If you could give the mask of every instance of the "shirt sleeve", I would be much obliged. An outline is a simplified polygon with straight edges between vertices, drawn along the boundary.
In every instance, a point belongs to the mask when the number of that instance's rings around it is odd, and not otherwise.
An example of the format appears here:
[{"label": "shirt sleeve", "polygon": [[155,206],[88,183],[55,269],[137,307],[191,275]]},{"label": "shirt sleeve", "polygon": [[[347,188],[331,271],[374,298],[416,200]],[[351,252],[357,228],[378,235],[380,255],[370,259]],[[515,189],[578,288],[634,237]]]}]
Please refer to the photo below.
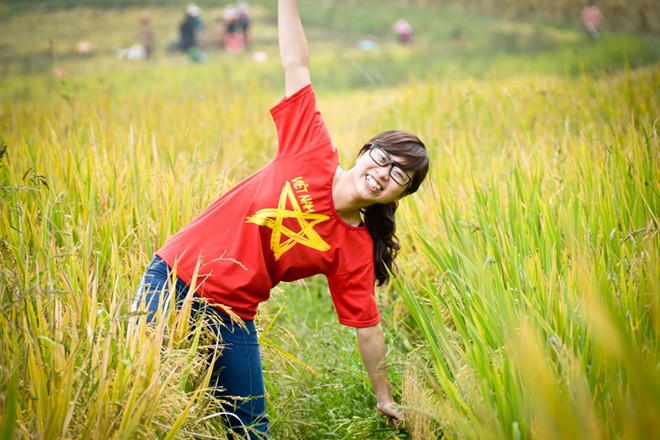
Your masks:
[{"label": "shirt sleeve", "polygon": [[270,110],[278,132],[278,156],[293,156],[313,151],[324,147],[331,148],[331,140],[325,123],[316,106],[316,98],[311,83],[290,96],[283,99]]},{"label": "shirt sleeve", "polygon": [[347,326],[358,328],[369,327],[380,322],[381,318],[379,310],[376,302],[373,269],[370,265],[366,265],[356,271],[340,275],[328,275],[328,283],[334,306],[340,323]]}]

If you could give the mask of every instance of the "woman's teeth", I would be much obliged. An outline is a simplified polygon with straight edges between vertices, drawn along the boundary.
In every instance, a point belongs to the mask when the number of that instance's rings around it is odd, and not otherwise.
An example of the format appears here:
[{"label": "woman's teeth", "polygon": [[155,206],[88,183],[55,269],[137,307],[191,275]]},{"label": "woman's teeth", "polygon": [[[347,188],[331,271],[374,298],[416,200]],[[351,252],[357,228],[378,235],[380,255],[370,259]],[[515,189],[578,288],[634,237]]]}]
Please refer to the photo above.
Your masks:
[{"label": "woman's teeth", "polygon": [[366,180],[369,186],[374,190],[380,191],[382,188],[380,184],[370,175],[366,175]]}]

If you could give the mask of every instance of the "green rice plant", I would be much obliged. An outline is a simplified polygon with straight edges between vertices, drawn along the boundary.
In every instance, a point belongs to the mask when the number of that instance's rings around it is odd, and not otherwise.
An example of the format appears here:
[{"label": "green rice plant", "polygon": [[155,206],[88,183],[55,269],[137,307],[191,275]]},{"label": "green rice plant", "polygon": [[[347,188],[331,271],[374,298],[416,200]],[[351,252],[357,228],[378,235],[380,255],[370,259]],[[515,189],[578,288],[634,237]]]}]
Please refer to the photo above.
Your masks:
[{"label": "green rice plant", "polygon": [[[418,234],[408,232],[416,252],[423,255],[396,284],[413,320],[409,325],[419,342],[418,366],[413,366],[406,386],[419,390],[405,402],[419,425],[412,430],[453,438],[646,438],[660,429],[654,415],[660,410],[659,386],[656,369],[658,358],[658,210],[660,201],[657,117],[659,71],[655,68],[592,81],[541,80],[537,83],[511,81],[496,92],[487,84],[475,86],[473,93],[487,104],[461,115],[463,96],[448,87],[422,89],[422,94],[442,95],[445,108],[418,110],[442,120],[458,113],[457,127],[470,128],[462,147],[471,151],[467,154],[453,154],[457,143],[449,137],[446,156],[441,149],[433,181],[439,203],[415,207],[405,214],[414,222],[427,221]],[[474,140],[487,128],[493,137]],[[421,406],[415,403],[420,389],[425,390]],[[482,155],[490,164],[469,163]]]}]

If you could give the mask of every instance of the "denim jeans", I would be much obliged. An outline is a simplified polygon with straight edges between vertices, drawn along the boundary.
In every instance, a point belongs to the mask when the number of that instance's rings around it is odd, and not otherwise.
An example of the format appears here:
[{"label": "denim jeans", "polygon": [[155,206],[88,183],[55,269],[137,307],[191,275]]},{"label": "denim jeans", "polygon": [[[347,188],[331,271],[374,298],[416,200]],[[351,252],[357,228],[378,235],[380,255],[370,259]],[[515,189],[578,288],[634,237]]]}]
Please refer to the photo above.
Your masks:
[{"label": "denim jeans", "polygon": [[[210,385],[216,398],[223,402],[223,409],[227,414],[224,418],[226,424],[235,432],[248,438],[262,438],[268,436],[268,419],[265,413],[265,393],[260,350],[256,329],[253,321],[244,321],[246,329],[237,324],[233,324],[228,315],[211,306],[195,294],[191,309],[191,319],[196,323],[203,312],[203,324],[212,330],[222,351],[213,364]],[[178,310],[189,291],[189,286],[176,277],[175,289],[168,287],[172,282],[171,269],[160,257],[156,256],[149,265],[141,282],[133,309],[140,310],[142,306],[147,313],[147,321],[152,322],[158,312],[165,312],[173,294]],[[248,427],[249,433],[244,430]]]}]

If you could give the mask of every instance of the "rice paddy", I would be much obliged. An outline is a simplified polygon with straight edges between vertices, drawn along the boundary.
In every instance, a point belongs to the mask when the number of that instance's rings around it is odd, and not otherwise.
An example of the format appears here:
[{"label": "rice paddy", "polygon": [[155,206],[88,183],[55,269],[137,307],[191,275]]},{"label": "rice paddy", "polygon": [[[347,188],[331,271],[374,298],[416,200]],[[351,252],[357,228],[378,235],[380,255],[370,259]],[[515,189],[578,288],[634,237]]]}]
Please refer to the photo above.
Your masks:
[{"label": "rice paddy", "polygon": [[[257,318],[263,351],[269,413],[274,438],[504,438],[527,439],[604,438],[641,439],[658,437],[660,405],[660,239],[657,234],[660,197],[658,119],[660,115],[660,64],[643,37],[609,35],[596,45],[574,30],[556,30],[562,43],[549,51],[541,46],[521,57],[506,51],[486,55],[488,37],[474,33],[474,46],[460,51],[450,44],[420,43],[408,51],[380,34],[380,52],[363,54],[350,44],[358,33],[328,41],[329,32],[313,15],[309,29],[313,76],[321,109],[345,166],[349,166],[360,145],[373,134],[395,126],[418,133],[429,148],[433,163],[427,185],[400,204],[398,233],[403,245],[396,282],[378,292],[395,395],[407,414],[406,427],[396,427],[378,415],[352,330],[338,325],[323,278],[277,286]],[[104,10],[80,7],[1,16],[8,35],[34,34],[5,64],[0,91],[0,438],[224,438],[219,405],[204,394],[208,373],[198,353],[206,341],[181,312],[171,311],[149,329],[130,312],[130,301],[147,263],[161,244],[227,189],[265,164],[273,156],[277,135],[267,110],[283,96],[271,9],[259,3],[254,14],[263,24],[254,37],[268,59],[256,63],[250,53],[233,56],[210,50],[207,64],[189,65],[182,56],[160,54],[153,63],[118,61],[113,49],[128,42],[142,9]],[[69,53],[77,36],[56,35],[49,51],[46,41],[68,22],[84,22],[90,39],[122,23],[88,58]],[[179,17],[179,7],[152,7],[164,43]],[[482,16],[476,28],[502,29]],[[566,65],[550,61],[565,53]],[[66,74],[53,76],[55,66]]]}]

